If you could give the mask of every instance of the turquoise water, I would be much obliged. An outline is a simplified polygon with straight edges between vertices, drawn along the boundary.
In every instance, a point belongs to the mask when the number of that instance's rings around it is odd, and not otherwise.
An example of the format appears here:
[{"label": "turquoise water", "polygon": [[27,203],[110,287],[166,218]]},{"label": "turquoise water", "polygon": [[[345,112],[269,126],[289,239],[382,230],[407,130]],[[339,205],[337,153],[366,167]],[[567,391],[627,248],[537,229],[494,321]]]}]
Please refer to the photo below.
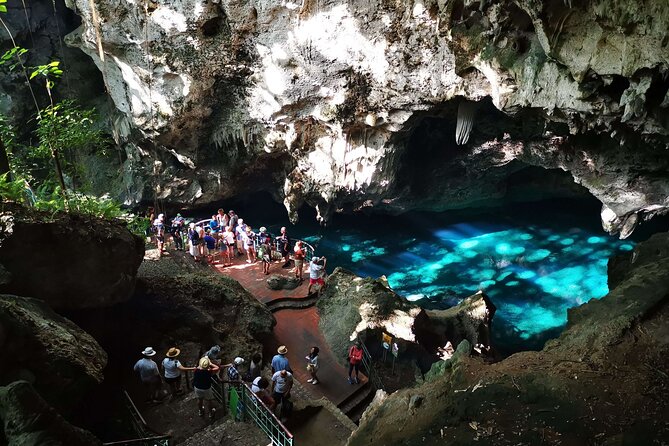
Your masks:
[{"label": "turquoise water", "polygon": [[604,233],[599,223],[599,208],[596,202],[579,203],[554,201],[547,203],[536,203],[503,208],[481,213],[412,213],[397,217],[385,216],[358,216],[338,217],[332,228],[320,228],[312,223],[309,216],[302,218],[303,224],[288,229],[292,236],[303,238],[316,247],[317,254],[327,256],[329,272],[337,265],[349,269],[359,275],[377,277],[385,274],[393,290],[426,308],[447,308],[479,290],[485,290],[497,307],[493,325],[493,340],[496,348],[505,353],[541,348],[547,339],[557,336],[566,323],[567,309],[607,294],[607,261],[612,255],[634,249],[634,242],[619,240]]}]

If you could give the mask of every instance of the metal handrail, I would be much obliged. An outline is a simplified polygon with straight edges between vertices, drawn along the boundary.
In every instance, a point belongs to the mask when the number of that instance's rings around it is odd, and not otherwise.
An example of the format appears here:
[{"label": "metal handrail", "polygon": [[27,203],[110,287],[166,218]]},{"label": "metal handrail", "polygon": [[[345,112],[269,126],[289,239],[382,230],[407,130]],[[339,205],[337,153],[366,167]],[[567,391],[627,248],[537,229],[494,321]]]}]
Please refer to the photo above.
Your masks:
[{"label": "metal handrail", "polygon": [[380,377],[375,370],[372,365],[372,358],[365,344],[361,343],[362,348],[363,352],[362,362],[373,385],[378,389],[384,390],[383,382]]},{"label": "metal handrail", "polygon": [[247,383],[239,381],[220,380],[216,376],[212,376],[212,385],[214,388],[214,394],[217,400],[224,406],[227,392],[225,388],[227,383],[228,387],[241,390],[241,395],[240,403],[237,408],[237,415],[242,417],[247,413],[252,418],[255,423],[268,437],[271,441],[273,446],[294,446],[294,437],[281,421],[251,389]]},{"label": "metal handrail", "polygon": [[124,389],[123,392],[132,420],[133,428],[140,438],[105,443],[102,445],[109,446],[129,445],[164,446],[170,446],[171,435],[161,435],[153,432],[130,396]]}]

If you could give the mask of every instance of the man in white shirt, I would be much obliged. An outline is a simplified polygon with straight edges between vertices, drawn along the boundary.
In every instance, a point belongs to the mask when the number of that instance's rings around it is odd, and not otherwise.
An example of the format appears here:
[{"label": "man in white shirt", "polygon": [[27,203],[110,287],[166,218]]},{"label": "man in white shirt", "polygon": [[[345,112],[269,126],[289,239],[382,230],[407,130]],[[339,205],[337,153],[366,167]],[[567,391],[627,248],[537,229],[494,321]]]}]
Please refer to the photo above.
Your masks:
[{"label": "man in white shirt", "polygon": [[146,347],[142,353],[145,356],[134,365],[134,371],[139,372],[140,378],[145,388],[147,395],[147,401],[152,402],[159,402],[159,393],[162,382],[157,364],[150,358],[156,354],[152,347]]},{"label": "man in white shirt", "polygon": [[307,295],[311,294],[311,289],[313,285],[318,284],[319,286],[319,294],[325,283],[324,280],[325,273],[326,259],[325,257],[313,257],[309,265],[309,273],[310,277]]}]

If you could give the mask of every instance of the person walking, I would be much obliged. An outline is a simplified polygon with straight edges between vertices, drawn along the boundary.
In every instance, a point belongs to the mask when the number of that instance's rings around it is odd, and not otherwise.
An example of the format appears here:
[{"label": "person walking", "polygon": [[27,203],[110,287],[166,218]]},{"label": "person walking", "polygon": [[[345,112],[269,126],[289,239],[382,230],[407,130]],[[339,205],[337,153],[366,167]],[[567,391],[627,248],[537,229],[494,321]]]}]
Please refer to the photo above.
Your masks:
[{"label": "person walking", "polygon": [[272,359],[271,363],[272,373],[275,373],[283,370],[287,370],[292,372],[288,359],[285,357],[288,352],[287,346],[283,345],[278,348],[277,353]]},{"label": "person walking", "polygon": [[294,257],[295,269],[295,276],[301,284],[303,281],[303,276],[302,278],[303,268],[303,263],[306,257],[306,254],[302,240],[298,240],[295,245],[293,259]]},{"label": "person walking", "polygon": [[[348,380],[349,384],[359,384],[359,368],[362,361],[363,351],[361,347],[361,341],[357,340],[355,344],[350,347],[348,354],[349,363]],[[352,372],[355,371],[355,378],[352,377]]]},{"label": "person walking", "polygon": [[205,407],[204,403],[206,400],[209,417],[214,420],[216,409],[213,404],[214,396],[212,388],[212,376],[215,376],[219,371],[219,367],[211,362],[207,356],[201,358],[196,369],[195,369],[193,377],[193,386],[195,395],[196,395],[198,407],[198,416],[205,416]]},{"label": "person walking", "polygon": [[271,249],[269,245],[266,240],[262,240],[260,246],[258,250],[258,256],[261,259],[263,268],[263,273],[268,276],[271,263]]},{"label": "person walking", "polygon": [[313,384],[318,384],[317,374],[319,367],[319,363],[318,359],[319,349],[317,346],[312,347],[310,352],[305,358],[307,361],[307,371],[311,374],[311,379],[306,381]]},{"label": "person walking", "polygon": [[143,385],[145,389],[147,402],[160,402],[159,396],[161,384],[162,383],[159,370],[157,364],[151,359],[156,353],[152,347],[146,347],[142,352],[143,358],[137,361],[134,367],[134,371],[139,373]]},{"label": "person walking", "polygon": [[244,363],[244,359],[240,357],[236,357],[232,363],[227,365],[227,375],[229,381],[238,382],[242,382],[241,375],[237,367]]},{"label": "person walking", "polygon": [[180,353],[180,349],[173,347],[168,350],[168,351],[162,363],[165,381],[169,386],[171,390],[171,400],[174,400],[181,391],[181,385],[182,371],[188,371],[195,370],[195,367],[188,368],[183,366],[177,358]]},{"label": "person walking", "polygon": [[275,372],[272,377],[272,396],[274,401],[277,405],[281,404],[281,409],[279,415],[283,422],[286,416],[288,416],[292,408],[292,403],[290,400],[290,394],[293,384],[293,377],[291,373],[285,369],[280,371]]}]

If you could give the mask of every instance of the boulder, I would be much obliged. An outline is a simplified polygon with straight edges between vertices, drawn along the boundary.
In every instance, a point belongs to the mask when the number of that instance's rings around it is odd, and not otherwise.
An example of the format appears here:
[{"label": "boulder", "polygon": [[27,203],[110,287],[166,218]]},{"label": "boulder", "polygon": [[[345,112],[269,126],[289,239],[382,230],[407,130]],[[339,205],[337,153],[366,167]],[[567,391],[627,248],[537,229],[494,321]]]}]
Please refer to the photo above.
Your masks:
[{"label": "boulder", "polygon": [[274,274],[267,279],[266,283],[268,288],[272,290],[292,290],[298,287],[300,284],[299,280],[294,277],[287,277],[282,275]]},{"label": "boulder", "polygon": [[6,206],[0,214],[0,259],[9,276],[3,273],[4,279],[0,281],[0,292],[34,297],[46,301],[55,309],[75,309],[107,306],[129,299],[134,289],[136,274],[144,254],[144,241],[131,233],[123,222],[63,213],[52,214],[42,213],[16,206]]},{"label": "boulder", "polygon": [[427,314],[432,324],[432,330],[445,346],[448,341],[453,346],[459,345],[461,341],[466,340],[480,353],[487,353],[491,351],[491,336],[490,332],[492,320],[496,310],[495,306],[486,294],[480,291],[475,294],[466,298],[458,305],[445,310],[428,310]]},{"label": "boulder", "polygon": [[411,303],[388,287],[387,282],[381,279],[361,278],[351,272],[338,267],[328,278],[318,303],[320,318],[319,325],[324,337],[337,357],[345,358],[349,346],[354,339],[372,334],[380,339],[380,331],[388,333],[395,339],[410,343],[419,342],[422,327],[429,322],[423,309]]},{"label": "boulder", "polygon": [[5,385],[19,379],[28,379],[48,402],[58,407],[70,406],[76,404],[78,398],[92,386],[102,381],[104,368],[107,362],[107,355],[92,337],[70,321],[57,314],[42,301],[36,299],[7,295],[0,295],[0,385]]},{"label": "boulder", "polygon": [[102,445],[101,441],[89,432],[70,424],[38,394],[32,386],[26,381],[17,381],[5,387],[0,387],[0,418],[4,424],[4,433],[8,446],[87,446]]}]

